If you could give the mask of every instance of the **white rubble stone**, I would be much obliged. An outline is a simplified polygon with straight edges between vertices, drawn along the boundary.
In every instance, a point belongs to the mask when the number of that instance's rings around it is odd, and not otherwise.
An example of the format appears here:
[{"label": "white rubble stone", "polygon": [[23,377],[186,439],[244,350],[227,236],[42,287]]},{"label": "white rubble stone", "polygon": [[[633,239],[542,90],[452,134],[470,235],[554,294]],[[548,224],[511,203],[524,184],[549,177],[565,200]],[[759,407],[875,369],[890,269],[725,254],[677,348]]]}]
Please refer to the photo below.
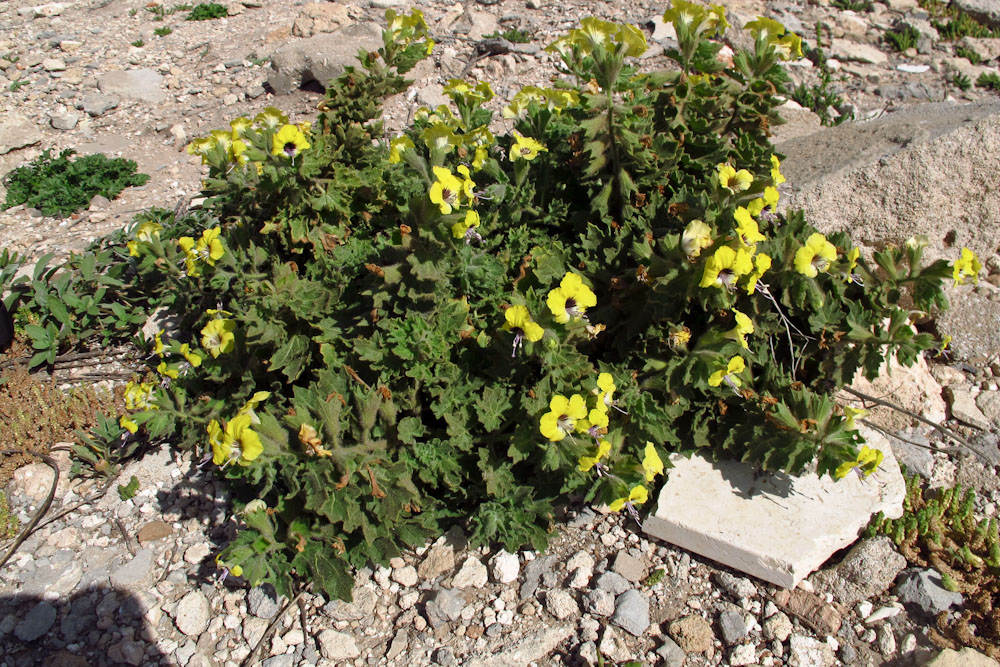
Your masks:
[{"label": "white rubble stone", "polygon": [[648,517],[643,527],[646,532],[663,540],[784,588],[793,588],[834,553],[854,542],[873,514],[879,511],[892,518],[901,516],[905,485],[887,438],[862,426],[862,434],[869,446],[883,451],[885,457],[880,469],[865,479],[854,473],[837,482],[828,476],[821,478],[813,473],[792,479],[790,489],[783,490],[772,477],[756,478],[752,468],[740,462],[722,461],[715,464],[702,457],[672,457],[673,469],[659,496],[656,512]]},{"label": "white rubble stone", "polygon": [[510,583],[517,580],[519,573],[520,564],[516,554],[512,554],[502,550],[491,559],[491,573],[495,581],[502,583]]}]

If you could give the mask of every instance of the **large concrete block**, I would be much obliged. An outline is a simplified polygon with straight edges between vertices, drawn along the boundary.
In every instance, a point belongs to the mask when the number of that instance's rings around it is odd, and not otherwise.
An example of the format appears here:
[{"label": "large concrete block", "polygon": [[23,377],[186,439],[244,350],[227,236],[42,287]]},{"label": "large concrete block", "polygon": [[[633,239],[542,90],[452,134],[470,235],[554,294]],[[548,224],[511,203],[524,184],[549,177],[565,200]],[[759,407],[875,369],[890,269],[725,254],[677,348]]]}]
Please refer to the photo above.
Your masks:
[{"label": "large concrete block", "polygon": [[882,450],[886,457],[880,469],[864,480],[854,473],[839,481],[812,473],[798,477],[769,473],[762,476],[750,466],[737,461],[712,462],[701,456],[671,458],[674,466],[660,494],[655,512],[647,518],[642,528],[650,535],[781,587],[792,588],[836,552],[854,542],[873,514],[880,511],[895,519],[901,515],[906,486],[887,440],[875,431],[862,430],[869,446]]}]

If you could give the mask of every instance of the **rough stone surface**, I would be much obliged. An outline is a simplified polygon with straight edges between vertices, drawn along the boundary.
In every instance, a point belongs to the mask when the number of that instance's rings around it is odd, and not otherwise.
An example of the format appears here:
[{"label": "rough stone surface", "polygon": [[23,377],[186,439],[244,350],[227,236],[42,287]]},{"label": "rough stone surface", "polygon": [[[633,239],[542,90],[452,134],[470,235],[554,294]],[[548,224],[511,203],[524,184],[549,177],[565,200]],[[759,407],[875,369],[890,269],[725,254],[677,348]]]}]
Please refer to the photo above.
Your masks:
[{"label": "rough stone surface", "polygon": [[[867,380],[860,371],[856,376],[852,384],[853,389],[868,395],[882,397],[891,397],[892,402],[935,423],[943,422],[947,415],[947,407],[942,395],[942,388],[931,372],[926,361],[921,356],[913,366],[904,367],[893,357],[890,361],[884,362],[880,368],[878,377],[873,381]],[[908,416],[890,408],[878,406],[870,408],[870,414],[867,418],[879,426],[891,432],[903,429],[917,423]],[[856,397],[845,396],[845,400],[856,401]]]},{"label": "rough stone surface", "polygon": [[148,589],[153,581],[152,567],[155,554],[152,548],[144,548],[137,552],[132,559],[111,573],[110,579],[113,586],[130,591],[138,591]]},{"label": "rough stone surface", "polygon": [[31,642],[43,636],[52,627],[57,615],[57,610],[52,604],[44,601],[37,603],[14,628],[14,635],[23,642]]},{"label": "rough stone surface", "polygon": [[546,610],[556,618],[562,620],[579,615],[579,607],[576,601],[568,591],[562,590],[551,590],[546,594],[545,603]]},{"label": "rough stone surface", "polygon": [[78,107],[93,117],[98,117],[103,115],[109,111],[118,107],[120,102],[117,98],[103,93],[95,92],[84,95],[81,103]]},{"label": "rough stone surface", "polygon": [[455,567],[454,548],[450,545],[438,545],[430,549],[424,559],[419,566],[417,570],[419,577],[426,579],[433,579],[451,571]]},{"label": "rough stone surface", "polygon": [[790,664],[802,667],[829,667],[837,662],[833,650],[829,644],[804,635],[794,634],[789,639]]},{"label": "rough stone surface", "polygon": [[905,485],[887,440],[876,432],[866,430],[863,434],[869,444],[885,452],[885,459],[880,469],[864,481],[855,474],[838,481],[809,474],[793,479],[774,475],[757,478],[750,467],[738,462],[724,461],[713,464],[703,457],[673,457],[671,475],[661,491],[655,512],[646,519],[643,528],[649,534],[785,588],[791,588],[830,557],[834,552],[851,544],[875,512],[882,511],[888,516],[901,516]]},{"label": "rough stone surface", "polygon": [[98,80],[99,90],[104,94],[126,99],[152,103],[162,102],[166,96],[162,88],[163,76],[152,70],[146,69],[137,69],[139,70],[112,71],[101,74]]},{"label": "rough stone surface", "polygon": [[183,597],[178,603],[175,615],[175,622],[179,630],[185,635],[195,637],[207,630],[211,615],[211,607],[205,595],[200,591],[192,591]]},{"label": "rough stone surface", "polygon": [[[172,534],[172,529],[169,524],[161,520],[157,520],[146,523],[138,532],[136,537],[140,544],[144,544],[155,541],[164,539]],[[91,206],[94,205],[92,200]]]},{"label": "rough stone surface", "polygon": [[347,7],[338,3],[311,3],[302,8],[292,27],[292,36],[307,38],[319,33],[327,33],[332,32],[351,23]]},{"label": "rough stone surface", "polygon": [[641,559],[633,556],[627,552],[623,551],[617,554],[612,567],[613,571],[621,575],[627,580],[633,583],[639,583],[644,580],[647,574],[647,564]]},{"label": "rough stone surface", "polygon": [[455,588],[482,588],[488,581],[488,568],[475,556],[469,556],[465,561],[453,579],[452,584]]},{"label": "rough stone surface", "polygon": [[611,623],[636,636],[641,636],[649,626],[650,622],[648,599],[638,591],[633,589],[625,592],[618,596],[614,613],[611,618]]},{"label": "rough stone surface", "polygon": [[976,396],[976,404],[984,416],[990,420],[995,428],[1000,429],[1000,392],[994,391],[985,391]]},{"label": "rough stone surface", "polygon": [[682,667],[686,659],[686,655],[684,651],[674,640],[669,637],[663,637],[662,642],[655,652],[662,660],[664,667]]},{"label": "rough stone surface", "polygon": [[689,615],[669,623],[669,634],[677,643],[681,649],[687,653],[703,653],[711,650],[715,638],[710,623],[700,616]]},{"label": "rough stone surface", "polygon": [[332,629],[324,629],[317,637],[321,653],[323,657],[329,660],[339,660],[352,659],[360,656],[361,652],[355,641],[354,637],[349,634],[336,631]]},{"label": "rough stone surface", "polygon": [[720,637],[726,645],[731,646],[737,644],[746,636],[748,631],[745,619],[742,613],[734,611],[723,611],[718,618],[718,629]]},{"label": "rough stone surface", "polygon": [[507,649],[486,659],[476,659],[467,661],[462,667],[508,667],[512,665],[527,665],[537,661],[547,655],[573,632],[573,625],[559,625],[551,627],[545,627],[526,636]]},{"label": "rough stone surface", "polygon": [[947,387],[943,392],[948,401],[950,412],[953,418],[966,424],[982,430],[988,430],[990,426],[990,421],[979,408],[973,395],[967,388]]},{"label": "rough stone surface", "polygon": [[339,75],[347,65],[358,65],[356,55],[360,48],[374,50],[381,46],[381,30],[374,25],[358,23],[330,33],[326,33],[290,43],[278,48],[271,57],[271,71],[268,83],[277,94],[287,94],[314,80],[323,86],[331,79]]},{"label": "rough stone surface", "polygon": [[1000,663],[971,648],[966,647],[959,651],[949,649],[945,649],[939,654],[931,660],[926,663],[924,667],[1000,667]]},{"label": "rough stone surface", "polygon": [[269,584],[265,584],[260,586],[256,586],[251,589],[247,597],[248,611],[253,615],[259,618],[269,619],[274,617],[280,609],[280,606],[275,589]]},{"label": "rough stone surface", "polygon": [[516,580],[518,577],[520,567],[519,560],[516,554],[512,554],[505,551],[499,551],[490,561],[491,574],[494,580],[499,583],[510,583]]},{"label": "rough stone surface", "polygon": [[23,114],[7,114],[0,122],[0,156],[13,150],[39,143],[42,139],[42,133],[34,122]]},{"label": "rough stone surface", "polygon": [[842,561],[832,568],[819,571],[810,578],[816,590],[831,593],[837,601],[852,608],[857,602],[874,596],[890,588],[898,575],[906,566],[906,559],[896,551],[890,538],[883,536],[862,540],[849,551]]},{"label": "rough stone surface", "polygon": [[896,593],[904,604],[913,605],[929,616],[935,616],[939,613],[961,605],[963,596],[959,593],[950,591],[944,588],[939,572],[931,569],[911,570],[904,573],[895,589]]}]

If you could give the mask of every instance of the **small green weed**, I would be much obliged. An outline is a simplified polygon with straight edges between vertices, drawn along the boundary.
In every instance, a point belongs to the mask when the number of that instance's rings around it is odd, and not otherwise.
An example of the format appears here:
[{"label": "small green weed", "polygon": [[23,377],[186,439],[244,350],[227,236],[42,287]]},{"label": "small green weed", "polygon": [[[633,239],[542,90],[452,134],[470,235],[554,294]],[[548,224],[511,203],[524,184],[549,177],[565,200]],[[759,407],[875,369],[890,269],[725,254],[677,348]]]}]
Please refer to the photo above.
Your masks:
[{"label": "small green weed", "polygon": [[993,91],[1000,91],[1000,76],[995,72],[983,72],[978,78],[976,82],[977,87],[986,88]]},{"label": "small green weed", "polygon": [[144,40],[140,39],[131,42],[131,45],[137,48],[142,48],[145,44]]},{"label": "small green weed", "polygon": [[973,84],[970,77],[961,73],[956,73],[949,79],[950,83],[964,92],[970,90]]},{"label": "small green weed", "polygon": [[662,581],[666,575],[666,569],[662,568],[658,568],[647,577],[641,584],[645,587],[651,587]]},{"label": "small green weed", "polygon": [[258,57],[256,52],[252,52],[246,56],[245,60],[253,66],[263,66],[270,62],[270,57],[268,56]]},{"label": "small green weed", "polygon": [[148,6],[147,5],[146,10],[154,15],[154,21],[162,21],[167,16],[173,15],[178,12],[187,11],[192,9],[192,4],[178,4],[168,8],[162,5]]},{"label": "small green weed", "polygon": [[959,11],[947,23],[941,22],[934,22],[933,25],[938,31],[941,38],[950,41],[957,41],[963,37],[968,36],[975,38],[986,38],[998,36],[998,32],[991,30],[968,15]]},{"label": "small green weed", "polygon": [[128,485],[118,485],[117,489],[119,496],[122,501],[126,501],[135,497],[139,487],[139,479],[134,475],[132,475]]},{"label": "small green weed", "polygon": [[843,10],[848,10],[858,12],[871,12],[872,4],[870,0],[831,0],[831,6]]},{"label": "small green weed", "polygon": [[20,523],[16,516],[11,513],[6,495],[0,491],[0,539],[9,539],[16,536],[20,527]]},{"label": "small green weed", "polygon": [[980,64],[982,62],[982,58],[975,50],[962,46],[960,46],[955,48],[955,54],[959,57],[966,58],[971,64],[976,65]]},{"label": "small green weed", "polygon": [[900,29],[886,31],[883,36],[886,42],[892,46],[897,52],[904,52],[911,48],[915,48],[920,35],[919,31],[911,26],[906,26]]},{"label": "small green weed", "polygon": [[507,30],[502,33],[498,31],[488,35],[484,35],[484,38],[489,39],[504,39],[512,43],[527,43],[531,41],[531,34],[527,31],[513,28]]},{"label": "small green weed", "polygon": [[3,59],[11,63],[11,64],[15,64],[20,61],[20,56],[14,56],[10,54],[4,54]]},{"label": "small green weed", "polygon": [[18,79],[13,81],[9,84],[8,89],[11,92],[17,92],[21,88],[29,84],[29,80],[25,79]]},{"label": "small green weed", "polygon": [[128,11],[128,16],[131,17],[135,17],[137,14],[137,8],[133,8]]},{"label": "small green weed", "polygon": [[6,209],[20,204],[41,209],[42,215],[68,215],[86,207],[94,196],[99,194],[111,199],[115,198],[125,187],[143,185],[149,180],[149,175],[136,173],[138,167],[134,161],[123,159],[112,159],[102,154],[87,155],[71,161],[74,150],[66,149],[56,157],[52,157],[51,150],[47,150],[27,165],[16,168],[4,176],[3,183],[7,190],[7,196],[2,208]]},{"label": "small green weed", "polygon": [[[71,449],[73,461],[69,474],[74,477],[81,476],[110,478],[117,474],[121,464],[138,451],[140,442],[130,436],[126,430],[120,426],[118,420],[104,415],[98,415],[97,425],[88,433],[76,431],[81,443],[73,445]],[[126,487],[118,486],[120,497],[131,490],[133,495],[138,486],[138,480],[133,477],[135,484],[133,489],[132,480]]]},{"label": "small green weed", "polygon": [[820,82],[811,86],[801,84],[792,91],[792,99],[802,106],[811,110],[819,116],[824,126],[836,126],[845,121],[853,118],[853,114],[842,114],[836,117],[830,113],[829,108],[840,109],[844,103],[843,98],[831,88],[832,78],[832,72],[827,64],[827,58],[822,46],[822,37],[823,23],[816,23],[816,48],[809,51],[808,57],[820,70]]},{"label": "small green weed", "polygon": [[190,21],[207,20],[228,17],[228,11],[225,5],[214,3],[200,3],[189,13],[186,19]]},{"label": "small green weed", "polygon": [[172,28],[168,26],[163,26],[165,27],[158,28],[153,31],[156,36],[163,37],[168,35],[173,32]]}]

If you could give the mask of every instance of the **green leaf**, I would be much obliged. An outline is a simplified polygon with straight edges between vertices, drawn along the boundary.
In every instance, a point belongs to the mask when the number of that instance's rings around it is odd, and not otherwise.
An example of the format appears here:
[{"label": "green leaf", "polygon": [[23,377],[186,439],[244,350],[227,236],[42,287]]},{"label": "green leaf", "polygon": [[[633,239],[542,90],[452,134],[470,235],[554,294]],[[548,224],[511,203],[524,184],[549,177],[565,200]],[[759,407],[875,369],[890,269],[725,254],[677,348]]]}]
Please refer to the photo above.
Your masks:
[{"label": "green leaf", "polygon": [[301,335],[296,335],[291,338],[272,355],[270,359],[271,370],[281,370],[289,381],[295,381],[310,361],[309,349],[310,343],[308,337]]}]

